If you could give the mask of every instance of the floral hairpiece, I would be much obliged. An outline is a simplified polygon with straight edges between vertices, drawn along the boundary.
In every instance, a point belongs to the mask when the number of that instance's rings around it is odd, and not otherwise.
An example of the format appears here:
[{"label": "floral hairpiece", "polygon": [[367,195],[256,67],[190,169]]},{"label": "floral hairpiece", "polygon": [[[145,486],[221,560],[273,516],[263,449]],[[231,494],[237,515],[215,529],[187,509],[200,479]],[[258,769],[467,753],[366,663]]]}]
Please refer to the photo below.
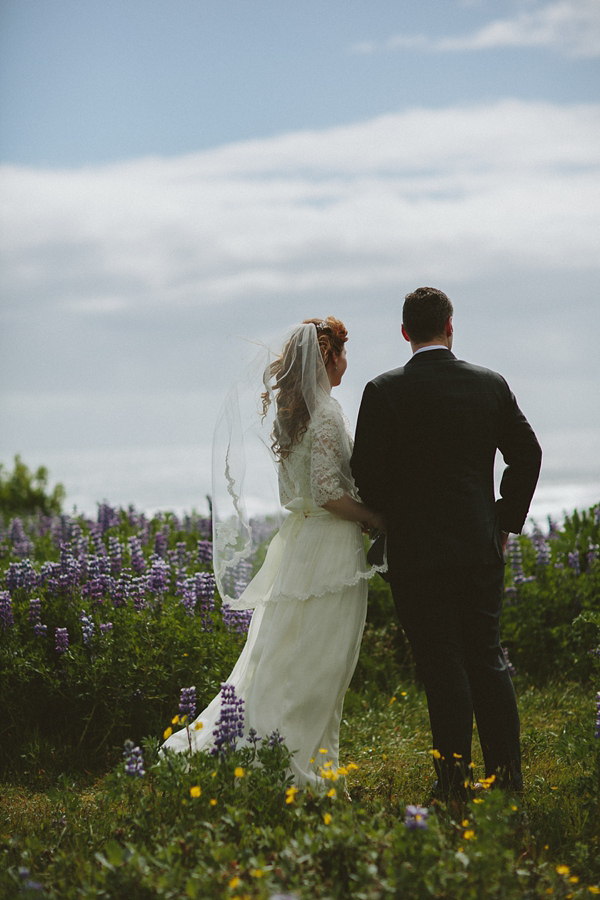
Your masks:
[{"label": "floral hairpiece", "polygon": [[316,323],[316,327],[317,331],[322,330],[323,330],[329,327],[329,326],[327,322],[323,320],[322,322]]}]

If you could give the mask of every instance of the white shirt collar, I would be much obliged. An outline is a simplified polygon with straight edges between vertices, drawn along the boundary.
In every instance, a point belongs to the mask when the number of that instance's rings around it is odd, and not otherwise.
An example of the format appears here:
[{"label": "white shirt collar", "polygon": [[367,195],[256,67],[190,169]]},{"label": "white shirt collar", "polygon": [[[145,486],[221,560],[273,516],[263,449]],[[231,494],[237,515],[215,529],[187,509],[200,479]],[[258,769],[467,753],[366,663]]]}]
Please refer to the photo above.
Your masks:
[{"label": "white shirt collar", "polygon": [[420,348],[413,353],[413,356],[426,351],[446,349],[449,349],[443,345],[429,345]]}]

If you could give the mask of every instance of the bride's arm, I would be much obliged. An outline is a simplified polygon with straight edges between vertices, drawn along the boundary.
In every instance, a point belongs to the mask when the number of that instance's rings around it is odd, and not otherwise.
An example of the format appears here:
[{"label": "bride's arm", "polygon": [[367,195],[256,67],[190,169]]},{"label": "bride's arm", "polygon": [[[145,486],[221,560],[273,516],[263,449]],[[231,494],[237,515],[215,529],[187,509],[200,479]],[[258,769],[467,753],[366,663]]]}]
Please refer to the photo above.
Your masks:
[{"label": "bride's arm", "polygon": [[323,508],[332,513],[344,519],[357,522],[368,528],[375,528],[381,531],[385,531],[385,523],[382,516],[372,510],[363,504],[355,500],[345,492],[339,499],[332,499],[323,504]]}]

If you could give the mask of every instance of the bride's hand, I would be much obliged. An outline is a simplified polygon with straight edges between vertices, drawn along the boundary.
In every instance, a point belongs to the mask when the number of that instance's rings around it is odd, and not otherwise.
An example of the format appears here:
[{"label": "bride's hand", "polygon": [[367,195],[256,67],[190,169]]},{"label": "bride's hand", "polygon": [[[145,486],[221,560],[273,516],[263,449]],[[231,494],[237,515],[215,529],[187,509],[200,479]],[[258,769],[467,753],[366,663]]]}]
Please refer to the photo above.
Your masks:
[{"label": "bride's hand", "polygon": [[368,533],[373,531],[378,532],[386,532],[386,525],[385,520],[382,515],[372,510],[368,510],[368,514],[362,523],[361,522],[363,532]]}]

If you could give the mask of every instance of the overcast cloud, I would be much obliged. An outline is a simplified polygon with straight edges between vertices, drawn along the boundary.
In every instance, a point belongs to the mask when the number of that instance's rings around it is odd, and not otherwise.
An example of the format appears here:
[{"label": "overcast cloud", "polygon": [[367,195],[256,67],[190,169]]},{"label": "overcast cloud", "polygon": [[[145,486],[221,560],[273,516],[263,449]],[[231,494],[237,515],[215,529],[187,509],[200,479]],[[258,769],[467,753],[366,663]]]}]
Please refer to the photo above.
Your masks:
[{"label": "overcast cloud", "polygon": [[54,477],[66,477],[70,500],[92,509],[102,485],[112,501],[191,508],[208,492],[211,429],[227,384],[252,348],[234,335],[261,339],[308,315],[338,314],[350,327],[350,367],[339,397],[354,418],[365,380],[408,358],[408,348],[398,338],[403,293],[425,282],[445,288],[456,303],[456,353],[504,372],[546,446],[540,504],[563,484],[563,497],[587,496],[584,484],[597,484],[600,447],[597,333],[598,236],[600,232],[600,104],[561,105],[507,100],[485,105],[409,110],[346,126],[245,142],[177,158],[146,158],[117,164],[57,171],[5,165],[1,173],[5,228],[2,323],[2,430],[0,451],[4,459],[19,448],[29,461],[50,464]]}]

